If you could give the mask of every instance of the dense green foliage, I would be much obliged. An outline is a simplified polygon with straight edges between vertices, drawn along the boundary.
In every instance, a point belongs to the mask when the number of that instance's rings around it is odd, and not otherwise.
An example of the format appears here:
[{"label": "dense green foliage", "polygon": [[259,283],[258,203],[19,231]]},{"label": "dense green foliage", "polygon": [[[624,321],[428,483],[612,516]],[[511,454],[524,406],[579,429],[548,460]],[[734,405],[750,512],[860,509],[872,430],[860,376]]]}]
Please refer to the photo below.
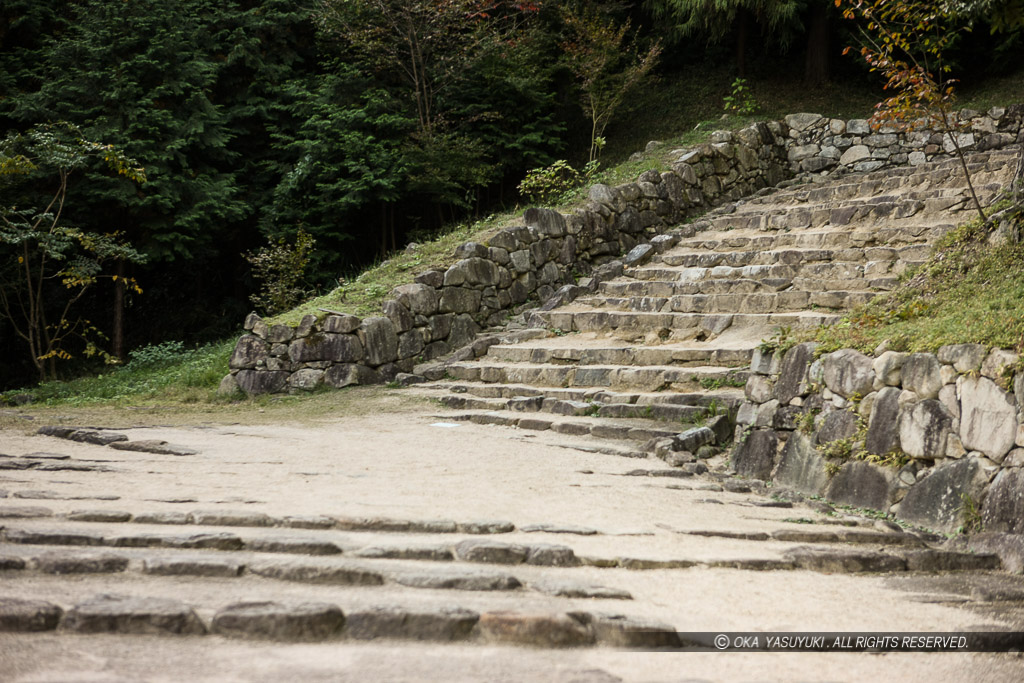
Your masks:
[{"label": "dense green foliage", "polygon": [[[126,362],[129,350],[170,339],[195,345],[235,332],[261,286],[244,254],[294,243],[300,232],[316,240],[299,289],[333,291],[342,277],[351,284],[359,270],[454,224],[514,206],[521,198],[516,189],[529,172],[562,160],[579,169],[594,152],[596,111],[572,48],[585,43],[569,17],[590,13],[632,56],[642,58],[661,43],[660,83],[623,92],[636,83],[629,59],[612,60],[601,74],[599,94],[612,104],[597,122],[607,141],[601,164],[613,166],[653,138],[667,139],[719,115],[737,71],[721,51],[737,47],[747,56],[746,82],[767,116],[782,114],[780,93],[800,90],[800,109],[833,114],[856,88],[804,90],[789,63],[825,43],[837,51],[846,38],[836,20],[820,29],[817,15],[835,10],[824,0],[678,2],[458,0],[171,0],[1,0],[0,5],[0,136],[63,120],[80,128],[84,138],[114,145],[145,168],[148,182],[141,187],[95,163],[81,168],[68,184],[63,220],[90,235],[117,233],[141,258],[104,263],[98,281],[79,301],[83,316]],[[952,57],[964,71],[1016,63],[1018,37],[1009,29],[993,42],[965,36]],[[1011,28],[1019,9],[1018,0],[990,0],[976,21]],[[28,381],[37,371],[29,359],[0,367],[0,388]],[[51,187],[5,189],[0,207],[28,207]],[[12,325],[0,321],[0,341],[6,348],[15,341]],[[61,370],[66,376],[91,369],[72,360]],[[846,65],[855,85],[868,82],[853,64]],[[128,280],[138,281],[144,294],[124,290]],[[14,258],[14,251],[0,245],[0,261]]]}]

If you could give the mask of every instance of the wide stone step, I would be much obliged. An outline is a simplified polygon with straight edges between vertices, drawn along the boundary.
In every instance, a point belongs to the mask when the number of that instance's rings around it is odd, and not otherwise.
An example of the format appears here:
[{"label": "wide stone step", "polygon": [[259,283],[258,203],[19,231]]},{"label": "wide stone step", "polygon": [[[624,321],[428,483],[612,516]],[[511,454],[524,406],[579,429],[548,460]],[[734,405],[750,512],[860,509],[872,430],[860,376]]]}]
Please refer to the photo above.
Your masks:
[{"label": "wide stone step", "polygon": [[570,366],[543,364],[504,363],[482,359],[475,362],[461,362],[449,364],[448,371],[454,380],[507,384],[523,384],[554,387],[644,388],[648,390],[691,388],[698,386],[742,386],[749,374],[747,367],[722,367],[710,366],[688,367],[664,366]]},{"label": "wide stone step", "polygon": [[[591,436],[599,439],[634,442],[634,446],[624,450],[602,452],[629,458],[646,459],[650,455],[641,447],[653,439],[670,439],[695,425],[679,423],[670,429],[666,422],[644,417],[605,417],[584,415],[567,417],[534,413],[524,414],[508,410],[467,409],[465,412],[445,415],[445,419],[467,421],[479,424],[503,426],[534,431],[547,431],[574,436]],[[692,476],[692,472],[681,472],[679,476]]]},{"label": "wide stone step", "polygon": [[550,346],[524,345],[497,345],[490,347],[486,358],[497,361],[543,364],[588,365],[627,365],[638,366],[661,365],[736,365],[750,363],[756,344],[750,343],[740,348],[722,348],[666,345],[658,346]]},{"label": "wide stone step", "polygon": [[[732,251],[739,250],[776,250],[790,248],[819,249],[825,248],[838,249],[884,246],[896,247],[932,242],[940,238],[955,226],[953,222],[945,221],[940,223],[922,223],[897,227],[883,226],[874,226],[851,229],[847,226],[826,230],[798,230],[751,233],[757,226],[727,231],[720,230],[701,232],[691,238],[682,239],[666,254],[689,250]],[[661,255],[651,259],[656,262],[662,260]]]},{"label": "wide stone step", "polygon": [[757,328],[762,338],[769,336],[779,327],[803,328],[830,324],[839,321],[840,315],[813,312],[713,314],[691,313],[660,313],[555,309],[548,312],[533,312],[529,318],[532,326],[558,329],[567,332],[605,332],[613,330],[620,334],[634,335],[661,334],[666,330],[670,336],[711,336],[732,328]]},{"label": "wide stone step", "polygon": [[[810,275],[792,277],[791,273],[798,269],[788,266],[749,266],[746,271],[758,268],[777,270],[783,277],[767,276],[763,279],[711,277],[710,273],[716,269],[691,269],[709,274],[705,278],[693,278],[688,275],[684,280],[615,281],[601,282],[597,293],[609,298],[648,297],[668,298],[680,295],[750,294],[771,293],[792,290],[810,292],[833,291],[887,291],[893,289],[899,280],[898,276],[863,275],[864,266],[849,264],[856,277],[831,279]],[[735,274],[745,269],[730,268]]]},{"label": "wide stone step", "polygon": [[[682,267],[646,267],[627,270],[625,277],[603,283],[598,291],[618,296],[629,295],[666,296],[698,292],[670,290],[661,284],[677,282],[690,285],[708,283],[707,287],[716,287],[709,282],[713,280],[742,281],[754,281],[777,291],[793,284],[796,279],[853,283],[863,281],[869,284],[875,279],[897,277],[903,272],[924,262],[912,260],[885,261],[800,263],[796,264],[718,265]],[[650,283],[651,289],[645,288]]]},{"label": "wide stone step", "polygon": [[485,398],[500,399],[535,398],[575,401],[585,401],[602,404],[622,404],[640,406],[654,405],[707,406],[713,405],[734,409],[744,400],[743,389],[726,387],[713,390],[703,390],[698,393],[672,392],[621,392],[598,388],[575,388],[547,387],[519,384],[442,383],[417,385],[420,391],[448,392]]},{"label": "wide stone step", "polygon": [[[931,251],[931,246],[926,244],[898,247],[854,247],[835,249],[798,248],[765,250],[674,250],[661,255],[661,262],[670,267],[699,267],[765,265],[777,264],[794,266],[813,263],[846,262],[860,263],[884,261],[906,261],[919,262],[927,259]],[[639,269],[627,269],[624,274],[631,277],[641,278],[634,273]],[[659,269],[645,269],[651,272]]]},{"label": "wide stone step", "polygon": [[813,307],[844,310],[866,303],[876,296],[878,292],[864,291],[817,291],[811,292],[792,289],[780,292],[680,295],[669,297],[633,297],[623,298],[601,297],[589,297],[577,299],[575,303],[581,306],[619,311],[699,313],[721,314],[768,313],[800,311]]},{"label": "wide stone step", "polygon": [[509,410],[521,413],[546,413],[576,417],[586,416],[667,421],[689,424],[709,414],[709,408],[701,405],[686,405],[654,403],[639,405],[632,403],[614,403],[538,397],[521,397],[508,399],[498,398],[486,398],[455,394],[440,397],[440,402],[447,407],[458,410]]}]

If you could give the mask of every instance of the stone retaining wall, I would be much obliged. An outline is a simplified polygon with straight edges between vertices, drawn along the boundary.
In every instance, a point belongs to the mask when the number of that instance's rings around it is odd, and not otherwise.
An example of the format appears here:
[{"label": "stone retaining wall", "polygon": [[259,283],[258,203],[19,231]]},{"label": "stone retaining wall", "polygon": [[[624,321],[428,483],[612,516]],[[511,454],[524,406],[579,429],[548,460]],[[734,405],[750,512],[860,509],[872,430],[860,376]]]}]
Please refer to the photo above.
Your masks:
[{"label": "stone retaining wall", "polygon": [[[781,182],[799,171],[829,172],[866,169],[927,160],[943,153],[940,136],[930,133],[868,133],[866,121],[827,119],[814,114],[795,114],[782,121],[756,123],[737,131],[713,132],[709,143],[680,151],[669,172],[646,171],[634,182],[616,186],[594,185],[584,206],[568,215],[545,209],[528,209],[522,225],[502,230],[485,244],[467,242],[456,249],[457,262],[445,271],[422,272],[412,283],[395,288],[383,306],[383,316],[360,319],[352,315],[326,313],[304,318],[297,328],[281,325],[270,326],[251,313],[230,360],[231,373],[221,383],[221,392],[270,393],[390,381],[422,364],[454,353],[479,354],[487,349],[465,349],[482,327],[500,325],[512,315],[542,305],[553,308],[595,288],[601,279],[620,275],[622,266],[639,262],[674,243],[660,234],[673,227],[682,237],[693,235],[694,226],[677,227],[683,220]],[[974,148],[993,148],[1024,139],[1024,106],[1017,105],[971,117],[972,132],[963,141]]]},{"label": "stone retaining wall", "polygon": [[1018,353],[971,344],[944,346],[936,354],[883,351],[872,357],[847,348],[815,358],[815,344],[805,342],[782,352],[756,351],[745,391],[747,402],[739,409],[732,465],[740,475],[774,481],[776,486],[823,497],[832,502],[894,513],[898,520],[946,532],[979,525],[992,532],[1024,533],[1024,375]]},{"label": "stone retaining wall", "polygon": [[[948,155],[955,149],[948,135],[930,130],[898,132],[888,126],[875,131],[871,129],[867,120],[859,119],[848,120],[832,119],[814,114],[795,114],[785,117],[789,138],[786,143],[788,161],[792,172],[866,172],[889,166],[917,165]],[[1007,107],[995,107],[986,112],[962,110],[958,119],[967,122],[958,136],[959,145],[966,151],[985,151],[1024,141],[1024,105],[1017,104]]]}]

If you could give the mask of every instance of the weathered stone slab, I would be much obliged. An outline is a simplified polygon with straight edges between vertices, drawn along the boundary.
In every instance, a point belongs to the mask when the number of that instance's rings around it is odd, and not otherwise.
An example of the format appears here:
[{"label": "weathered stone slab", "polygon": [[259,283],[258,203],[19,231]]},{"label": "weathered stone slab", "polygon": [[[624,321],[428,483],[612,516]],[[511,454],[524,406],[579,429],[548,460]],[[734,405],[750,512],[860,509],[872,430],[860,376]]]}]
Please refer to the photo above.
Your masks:
[{"label": "weathered stone slab", "polygon": [[872,391],[875,378],[874,360],[852,349],[843,349],[827,355],[823,357],[824,381],[828,389],[844,398],[848,399],[856,395],[863,397]]},{"label": "weathered stone slab", "polygon": [[[1017,574],[1024,574],[1024,534],[985,531],[968,535],[961,535],[952,539],[946,546],[950,549],[997,555],[1000,559],[1002,567],[1005,571]],[[1024,599],[1023,592],[1018,599]]]},{"label": "weathered stone slab", "polygon": [[899,422],[899,434],[900,446],[904,452],[915,458],[928,459],[942,458],[946,455],[947,439],[952,429],[952,417],[944,405],[936,399],[927,399],[906,407],[901,412]]},{"label": "weathered stone slab", "polygon": [[54,516],[52,510],[44,507],[36,506],[0,506],[0,519],[4,518],[11,519],[26,519],[48,517]]},{"label": "weathered stone slab", "polygon": [[0,597],[0,632],[34,632],[55,630],[64,611],[59,606],[40,600],[30,600],[8,597]]},{"label": "weathered stone slab", "polygon": [[902,520],[931,529],[953,532],[963,524],[966,499],[980,501],[983,490],[988,480],[976,458],[965,458],[954,462],[937,465],[930,474],[911,487],[900,505],[897,515]]},{"label": "weathered stone slab", "polygon": [[211,632],[229,637],[262,639],[277,641],[320,641],[339,636],[345,623],[345,617],[340,608],[333,604],[312,602],[288,603],[254,601],[231,604],[216,613],[211,624]]},{"label": "weathered stone slab", "polygon": [[852,437],[859,429],[859,419],[856,413],[846,410],[840,410],[827,413],[816,435],[817,444],[824,444]]},{"label": "weathered stone slab", "polygon": [[907,562],[907,570],[912,571],[971,571],[1000,569],[1001,565],[998,555],[988,553],[984,554],[931,549],[905,550],[904,555]]},{"label": "weathered stone slab", "polygon": [[54,551],[41,554],[32,558],[31,564],[39,572],[50,574],[115,573],[125,571],[129,563],[129,558],[112,553],[100,552],[90,552]]},{"label": "weathered stone slab", "polygon": [[494,534],[509,533],[515,530],[515,525],[511,522],[499,520],[479,520],[475,521],[463,522],[458,523],[457,528],[458,532],[470,534]]},{"label": "weathered stone slab", "polygon": [[1002,390],[990,379],[983,377],[964,377],[960,383],[961,415],[960,435],[965,448],[982,452],[999,463],[1014,445],[1017,431],[1016,408],[1013,395]]},{"label": "weathered stone slab", "polygon": [[556,524],[537,524],[522,526],[519,530],[525,533],[532,533],[539,532],[559,534],[594,535],[599,533],[596,529],[574,525]]},{"label": "weathered stone slab", "polygon": [[225,558],[195,557],[178,557],[152,557],[143,559],[143,573],[152,575],[171,576],[236,577],[242,573],[244,566],[242,562]]},{"label": "weathered stone slab", "polygon": [[288,581],[319,584],[342,585],[383,585],[384,576],[379,572],[355,565],[335,564],[270,563],[254,563],[247,568],[251,573],[270,578]]},{"label": "weathered stone slab", "polygon": [[774,397],[783,405],[787,404],[794,398],[803,394],[806,390],[806,377],[808,367],[813,359],[813,352],[817,345],[813,343],[804,343],[795,346],[788,350],[783,358],[779,375],[774,387]]},{"label": "weathered stone slab", "polygon": [[790,436],[783,451],[775,477],[775,481],[778,485],[813,495],[822,494],[829,481],[825,468],[825,460],[811,443],[810,439],[802,433],[794,432]]},{"label": "weathered stone slab", "polygon": [[574,566],[578,565],[578,561],[573,550],[567,546],[543,544],[536,544],[528,547],[528,553],[525,562],[530,565],[551,566]]},{"label": "weathered stone slab", "polygon": [[488,612],[481,615],[476,629],[484,642],[496,642],[545,647],[570,647],[593,644],[594,636],[591,630],[577,620],[565,614],[540,614],[505,612]]},{"label": "weathered stone slab", "polygon": [[440,546],[393,546],[389,547],[379,546],[370,546],[351,553],[354,557],[385,559],[399,559],[433,561],[453,561],[454,556],[450,549]]},{"label": "weathered stone slab", "polygon": [[138,440],[136,441],[124,441],[111,443],[109,447],[119,450],[142,452],[154,454],[179,456],[196,455],[200,451],[187,447],[173,444],[160,440]]},{"label": "weathered stone slab", "polygon": [[902,384],[903,388],[915,392],[923,399],[936,399],[943,384],[940,374],[940,363],[934,355],[926,353],[914,353],[906,357],[901,369]]},{"label": "weathered stone slab", "polygon": [[141,513],[134,516],[132,520],[134,523],[145,524],[185,525],[193,522],[190,514],[182,512],[155,512],[153,513]]},{"label": "weathered stone slab", "polygon": [[65,630],[81,633],[114,633],[168,635],[201,635],[206,633],[206,629],[194,611],[186,604],[173,600],[135,597],[109,594],[102,594],[95,597],[70,609],[65,617],[63,626]]},{"label": "weathered stone slab", "polygon": [[5,529],[3,539],[10,543],[44,545],[103,546],[105,541],[101,533],[72,532],[60,530],[37,530]]},{"label": "weathered stone slab", "polygon": [[179,536],[166,536],[161,538],[161,545],[172,548],[210,549],[230,551],[243,549],[244,545],[243,541],[238,536],[228,533],[199,533]]},{"label": "weathered stone slab", "polygon": [[906,562],[903,558],[871,551],[806,547],[799,547],[785,552],[784,557],[793,560],[798,568],[825,573],[893,572],[906,570]]},{"label": "weathered stone slab", "polygon": [[1024,470],[1017,468],[1008,468],[1000,471],[992,482],[987,494],[982,510],[982,523],[984,530],[992,532],[1007,532],[1017,534],[1024,534]]},{"label": "weathered stone slab", "polygon": [[827,489],[826,498],[835,503],[883,511],[888,511],[891,494],[891,477],[881,468],[864,461],[852,461],[844,464],[838,473],[834,476]]},{"label": "weathered stone slab", "polygon": [[632,600],[632,596],[629,592],[624,590],[591,584],[587,584],[565,579],[543,579],[529,583],[530,588],[539,592],[560,597],[577,598],[613,599]]},{"label": "weathered stone slab", "polygon": [[578,620],[589,625],[594,634],[597,644],[609,647],[626,648],[667,648],[680,647],[681,643],[677,631],[670,625],[646,619],[641,619],[619,615],[576,613],[570,614]]},{"label": "weathered stone slab", "polygon": [[411,609],[395,607],[374,607],[348,612],[346,623],[345,634],[350,638],[358,640],[370,640],[382,638],[391,638],[408,640],[448,642],[466,640],[479,620],[479,614],[470,610],[455,608],[425,608]]},{"label": "weathered stone slab", "polygon": [[509,574],[493,572],[477,572],[458,569],[451,569],[414,572],[397,572],[391,576],[395,583],[406,586],[418,588],[481,591],[515,590],[523,585],[517,578]]},{"label": "weathered stone slab", "polygon": [[227,511],[214,510],[210,511],[194,511],[190,513],[194,524],[209,526],[228,526],[261,527],[273,526],[275,520],[264,513],[245,511]]},{"label": "weathered stone slab", "polygon": [[900,412],[899,397],[902,391],[897,387],[886,387],[878,392],[872,405],[872,410],[865,441],[865,448],[868,453],[879,455],[887,454],[899,445],[899,420]]},{"label": "weathered stone slab", "polygon": [[519,564],[525,561],[530,551],[526,546],[481,539],[469,539],[458,543],[455,547],[456,558],[463,561],[501,564]]},{"label": "weathered stone slab", "polygon": [[277,538],[256,538],[245,541],[245,549],[256,552],[279,553],[287,553],[309,555],[334,555],[339,554],[343,551],[334,543],[315,539],[279,537]]},{"label": "weathered stone slab", "polygon": [[68,519],[79,522],[125,522],[131,520],[131,513],[123,510],[75,510],[68,513]]},{"label": "weathered stone slab", "polygon": [[777,449],[777,439],[773,430],[755,429],[749,433],[743,441],[734,451],[732,457],[732,466],[739,475],[747,477],[765,480],[769,479],[775,464]]}]

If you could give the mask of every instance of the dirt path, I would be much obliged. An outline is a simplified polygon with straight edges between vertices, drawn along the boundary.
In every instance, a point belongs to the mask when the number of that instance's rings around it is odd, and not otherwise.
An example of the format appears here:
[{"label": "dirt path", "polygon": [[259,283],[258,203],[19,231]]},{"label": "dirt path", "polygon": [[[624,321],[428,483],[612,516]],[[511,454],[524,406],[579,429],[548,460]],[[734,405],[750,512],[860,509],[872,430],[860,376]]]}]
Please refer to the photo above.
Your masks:
[{"label": "dirt path", "polygon": [[[62,416],[35,410],[32,423],[8,414],[0,435],[0,512],[5,533],[0,556],[24,561],[24,569],[0,570],[0,597],[47,601],[65,610],[65,623],[57,632],[0,634],[0,681],[414,681],[953,680],[1020,681],[1024,665],[1018,654],[849,654],[636,652],[614,648],[600,638],[593,646],[551,650],[564,623],[526,637],[472,637],[466,642],[422,643],[385,631],[383,639],[297,643],[205,636],[69,632],[67,611],[99,594],[113,593],[184,602],[208,625],[230,603],[249,600],[336,603],[350,616],[385,604],[418,613],[458,608],[476,613],[615,614],[681,631],[905,631],[1022,630],[1021,602],[994,602],[986,586],[1024,597],[1024,581],[996,571],[937,573],[915,571],[852,573],[801,569],[801,554],[820,532],[839,534],[815,547],[840,557],[854,551],[905,561],[920,544],[908,534],[746,492],[741,482],[712,477],[649,476],[666,469],[661,462],[604,455],[596,439],[448,421],[441,410],[396,391],[364,389],[310,399],[220,412],[94,411]],[[341,560],[382,578],[379,586],[278,580],[258,566],[305,562],[298,541],[336,548]],[[132,442],[163,441],[192,455],[146,453],[32,434],[37,425],[58,423],[115,427]],[[57,574],[46,571],[45,559],[76,560],[100,552],[119,554],[127,563],[117,572]],[[454,590],[447,586],[464,567],[513,575],[518,589]],[[230,578],[191,571],[170,576],[153,571],[156,561],[181,553],[184,546],[203,566],[237,566]],[[525,549],[519,562],[469,557],[473,544],[494,543],[491,553]],[[239,542],[231,547],[184,545],[178,539],[202,531]],[[571,562],[536,560],[551,546],[564,549]],[[409,577],[426,573],[449,582],[418,586]],[[549,590],[552,584],[576,586],[571,595]],[[423,561],[424,547],[448,561]],[[336,559],[315,558],[321,570]]]}]

